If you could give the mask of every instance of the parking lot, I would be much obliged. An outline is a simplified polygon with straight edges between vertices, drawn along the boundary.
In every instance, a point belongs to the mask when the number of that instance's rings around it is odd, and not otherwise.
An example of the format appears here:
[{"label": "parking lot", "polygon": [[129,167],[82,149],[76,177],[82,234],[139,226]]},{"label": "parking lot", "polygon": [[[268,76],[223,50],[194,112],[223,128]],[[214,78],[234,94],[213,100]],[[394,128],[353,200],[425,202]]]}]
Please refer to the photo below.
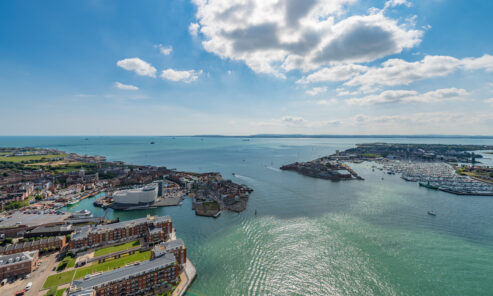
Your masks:
[{"label": "parking lot", "polygon": [[51,254],[51,255],[40,258],[39,262],[41,263],[38,269],[29,275],[29,278],[23,279],[18,279],[11,283],[10,282],[0,288],[0,296],[9,296],[14,295],[18,292],[26,288],[26,285],[30,282],[32,282],[32,287],[27,291],[26,291],[25,295],[35,296],[36,295],[43,295],[44,293],[39,292],[48,276],[54,273],[53,269],[56,265],[56,254]]}]

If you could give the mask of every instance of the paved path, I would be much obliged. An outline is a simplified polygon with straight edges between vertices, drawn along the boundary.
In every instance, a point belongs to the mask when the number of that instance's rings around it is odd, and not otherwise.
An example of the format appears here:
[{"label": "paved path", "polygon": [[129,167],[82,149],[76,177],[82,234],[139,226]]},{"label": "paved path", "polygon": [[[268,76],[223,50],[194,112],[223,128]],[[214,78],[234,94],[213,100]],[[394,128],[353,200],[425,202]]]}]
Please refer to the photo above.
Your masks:
[{"label": "paved path", "polygon": [[180,283],[173,293],[172,296],[183,296],[195,278],[196,276],[196,270],[194,266],[188,258],[187,261],[184,265],[184,270],[185,271],[180,274]]}]

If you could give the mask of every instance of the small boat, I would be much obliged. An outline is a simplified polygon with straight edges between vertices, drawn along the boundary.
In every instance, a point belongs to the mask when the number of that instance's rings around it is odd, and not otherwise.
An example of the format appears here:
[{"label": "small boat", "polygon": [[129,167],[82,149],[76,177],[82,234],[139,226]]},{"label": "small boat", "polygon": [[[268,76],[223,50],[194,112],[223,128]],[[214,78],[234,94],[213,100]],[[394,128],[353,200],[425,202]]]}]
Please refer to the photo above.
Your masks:
[{"label": "small boat", "polygon": [[74,200],[73,200],[67,203],[67,206],[71,207],[69,206],[74,206],[76,204],[80,202],[81,201],[76,199]]},{"label": "small boat", "polygon": [[436,216],[436,212],[433,210],[429,211],[428,210],[427,214],[432,216]]},{"label": "small boat", "polygon": [[235,176],[235,173],[233,171],[232,175]]},{"label": "small boat", "polygon": [[244,139],[241,141],[250,141],[250,139]]},{"label": "small boat", "polygon": [[150,144],[155,144],[155,142],[153,141],[151,141]]}]

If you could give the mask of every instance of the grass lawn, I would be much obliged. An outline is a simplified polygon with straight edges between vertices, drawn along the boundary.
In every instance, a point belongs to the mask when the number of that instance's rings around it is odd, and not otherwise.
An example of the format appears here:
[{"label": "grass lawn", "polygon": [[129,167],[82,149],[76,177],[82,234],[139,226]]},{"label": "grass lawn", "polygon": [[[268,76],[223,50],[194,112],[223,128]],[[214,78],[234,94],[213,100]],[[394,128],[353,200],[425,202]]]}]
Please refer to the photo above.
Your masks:
[{"label": "grass lawn", "polygon": [[111,260],[100,264],[96,263],[92,265],[65,272],[64,272],[49,276],[43,286],[43,289],[52,288],[50,287],[63,285],[69,283],[74,279],[79,279],[84,277],[85,275],[90,274],[97,272],[109,271],[118,267],[121,267],[129,263],[140,261],[149,260],[151,255],[150,250],[145,252],[136,252],[135,254],[121,257],[121,258]]},{"label": "grass lawn", "polygon": [[19,163],[23,161],[38,161],[44,158],[45,159],[52,159],[66,156],[66,154],[52,155],[54,154],[50,155],[36,155],[16,156],[0,156],[0,161],[8,162],[12,162]]},{"label": "grass lawn", "polygon": [[71,270],[73,271],[69,271],[56,274],[49,276],[43,286],[43,289],[51,288],[52,287],[62,285],[68,283],[70,283],[74,275],[75,271],[76,270]]},{"label": "grass lawn", "polygon": [[66,289],[66,288],[58,290],[57,289],[56,296],[62,296],[64,292]]},{"label": "grass lawn", "polygon": [[97,257],[108,254],[113,253],[127,249],[133,248],[140,245],[140,243],[137,239],[136,241],[132,241],[127,243],[122,244],[108,247],[96,250],[94,253],[94,257]]}]

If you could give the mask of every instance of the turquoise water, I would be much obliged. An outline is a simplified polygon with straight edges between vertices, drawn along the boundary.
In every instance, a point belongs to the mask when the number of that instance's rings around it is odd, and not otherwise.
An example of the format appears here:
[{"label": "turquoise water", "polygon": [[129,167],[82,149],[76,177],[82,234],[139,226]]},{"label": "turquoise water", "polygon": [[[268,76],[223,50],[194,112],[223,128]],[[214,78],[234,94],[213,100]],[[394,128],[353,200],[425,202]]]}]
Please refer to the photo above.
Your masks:
[{"label": "turquoise water", "polygon": [[[414,139],[397,138],[387,139],[251,139],[248,143],[239,138],[143,137],[89,137],[88,141],[81,137],[0,137],[0,146],[37,146],[55,148],[76,153],[105,155],[110,160],[122,160],[130,163],[160,165],[181,170],[204,171],[219,171],[226,177],[254,188],[247,211],[240,213],[224,213],[217,219],[198,217],[192,212],[190,200],[185,200],[182,206],[130,212],[107,212],[107,217],[130,219],[148,214],[171,215],[178,235],[187,243],[189,257],[197,267],[198,277],[190,289],[190,295],[210,296],[217,295],[492,295],[493,286],[493,197],[457,196],[418,187],[417,183],[408,183],[396,176],[385,175],[379,171],[372,172],[370,163],[352,166],[366,181],[337,182],[308,178],[295,173],[277,170],[280,165],[296,161],[305,161],[351,147],[356,143],[381,141],[386,142],[484,144],[493,144],[493,139]],[[85,200],[69,210],[88,209],[101,216],[104,211],[92,206],[92,200]],[[435,218],[426,214],[432,207],[438,214]]]}]

